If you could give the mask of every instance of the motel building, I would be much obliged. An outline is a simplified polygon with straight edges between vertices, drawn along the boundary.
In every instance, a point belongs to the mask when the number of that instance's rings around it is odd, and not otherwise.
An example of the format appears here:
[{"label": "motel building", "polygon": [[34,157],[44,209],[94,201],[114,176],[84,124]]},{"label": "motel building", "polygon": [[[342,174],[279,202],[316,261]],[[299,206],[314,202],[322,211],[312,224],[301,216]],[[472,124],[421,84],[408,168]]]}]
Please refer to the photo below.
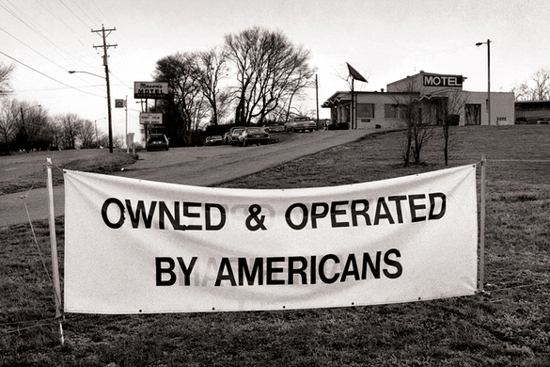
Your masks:
[{"label": "motel building", "polygon": [[439,125],[443,124],[445,120],[452,125],[513,125],[515,121],[515,101],[513,92],[491,92],[491,121],[488,121],[487,92],[473,92],[463,90],[463,84],[467,78],[460,75],[452,75],[428,73],[422,72],[388,84],[386,91],[353,91],[354,104],[352,109],[352,91],[340,91],[335,93],[323,103],[322,108],[331,108],[331,119],[330,123],[334,126],[348,126],[359,129],[382,128],[394,128],[402,125],[407,111],[415,111],[420,122]]}]

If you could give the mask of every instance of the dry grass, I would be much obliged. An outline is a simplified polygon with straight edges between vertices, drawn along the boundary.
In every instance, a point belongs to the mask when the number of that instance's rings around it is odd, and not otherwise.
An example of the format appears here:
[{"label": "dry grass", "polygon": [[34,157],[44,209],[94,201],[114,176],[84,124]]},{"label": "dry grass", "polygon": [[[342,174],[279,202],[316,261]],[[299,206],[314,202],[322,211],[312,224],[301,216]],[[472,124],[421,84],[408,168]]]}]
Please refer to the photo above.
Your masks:
[{"label": "dry grass", "polygon": [[[52,170],[52,180],[54,185],[63,184],[63,179],[62,169],[68,169],[99,173],[109,173],[118,171],[123,167],[125,167],[135,162],[138,157],[129,155],[124,152],[116,151],[111,154],[103,154],[99,153],[95,158],[65,158],[61,160],[64,163],[59,166],[60,170]],[[32,188],[38,188],[45,187],[44,172],[40,170],[35,170],[26,174],[17,176],[16,179],[7,177],[0,179],[0,195],[26,191]],[[70,154],[69,150],[66,154]]]},{"label": "dry grass", "polygon": [[[64,347],[60,346],[55,322],[50,320],[54,315],[51,282],[45,274],[41,259],[49,259],[46,223],[35,223],[42,256],[37,253],[28,225],[13,226],[0,235],[0,366],[56,365],[85,366],[364,366],[547,366],[550,359],[550,227],[548,223],[550,216],[550,126],[514,126],[510,127],[470,127],[457,129],[452,165],[476,163],[484,152],[488,159],[486,262],[486,293],[468,297],[395,305],[348,308],[265,312],[119,316],[67,315],[64,325],[67,339]],[[221,185],[225,187],[264,188],[327,186],[389,178],[443,168],[441,155],[436,144],[425,149],[426,164],[405,169],[400,166],[398,148],[399,133],[388,133],[369,137],[361,141],[336,148]],[[59,254],[63,255],[63,219],[58,217]]]}]

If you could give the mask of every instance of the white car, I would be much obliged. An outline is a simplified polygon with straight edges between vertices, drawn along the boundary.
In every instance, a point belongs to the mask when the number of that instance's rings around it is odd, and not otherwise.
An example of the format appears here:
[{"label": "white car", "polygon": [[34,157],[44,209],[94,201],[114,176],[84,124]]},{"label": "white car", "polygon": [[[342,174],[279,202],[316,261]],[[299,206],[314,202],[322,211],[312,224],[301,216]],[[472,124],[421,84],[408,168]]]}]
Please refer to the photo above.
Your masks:
[{"label": "white car", "polygon": [[310,131],[318,130],[318,127],[315,121],[307,117],[295,117],[290,121],[284,124],[287,132]]}]

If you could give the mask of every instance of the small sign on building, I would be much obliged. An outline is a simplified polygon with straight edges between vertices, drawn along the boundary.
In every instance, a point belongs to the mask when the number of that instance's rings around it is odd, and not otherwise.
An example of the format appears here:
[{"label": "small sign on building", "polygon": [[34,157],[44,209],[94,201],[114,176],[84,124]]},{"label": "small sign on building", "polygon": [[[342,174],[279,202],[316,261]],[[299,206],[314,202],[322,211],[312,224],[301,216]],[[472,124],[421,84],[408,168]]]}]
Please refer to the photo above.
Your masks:
[{"label": "small sign on building", "polygon": [[168,97],[168,82],[141,82],[137,81],[139,82],[134,82],[134,99],[163,99]]},{"label": "small sign on building", "polygon": [[162,120],[162,113],[140,113],[140,124],[147,125],[151,124],[154,125],[160,125],[163,123]]}]

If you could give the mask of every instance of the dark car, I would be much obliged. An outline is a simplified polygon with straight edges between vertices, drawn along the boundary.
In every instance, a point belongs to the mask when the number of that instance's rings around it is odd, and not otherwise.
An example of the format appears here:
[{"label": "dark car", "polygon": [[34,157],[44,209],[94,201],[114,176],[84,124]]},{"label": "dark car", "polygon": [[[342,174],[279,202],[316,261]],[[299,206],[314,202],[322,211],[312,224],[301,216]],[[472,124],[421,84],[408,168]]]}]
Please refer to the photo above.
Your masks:
[{"label": "dark car", "polygon": [[302,131],[300,132],[318,130],[318,127],[315,121],[307,117],[294,117],[290,122],[285,123],[286,131],[289,132],[295,132]]},{"label": "dark car", "polygon": [[268,132],[265,128],[261,127],[249,127],[242,131],[238,137],[239,143],[244,146],[251,144],[267,144],[270,137]]},{"label": "dark car", "polygon": [[210,136],[206,137],[205,142],[204,140],[204,145],[209,146],[215,145],[219,145],[223,144],[223,137],[220,135],[212,135],[214,136]]},{"label": "dark car", "polygon": [[515,119],[515,124],[526,124],[528,123],[527,118],[523,117],[519,117]]},{"label": "dark car", "polygon": [[169,150],[169,141],[165,134],[151,134],[148,139],[146,143],[146,147],[147,151],[156,150]]}]

